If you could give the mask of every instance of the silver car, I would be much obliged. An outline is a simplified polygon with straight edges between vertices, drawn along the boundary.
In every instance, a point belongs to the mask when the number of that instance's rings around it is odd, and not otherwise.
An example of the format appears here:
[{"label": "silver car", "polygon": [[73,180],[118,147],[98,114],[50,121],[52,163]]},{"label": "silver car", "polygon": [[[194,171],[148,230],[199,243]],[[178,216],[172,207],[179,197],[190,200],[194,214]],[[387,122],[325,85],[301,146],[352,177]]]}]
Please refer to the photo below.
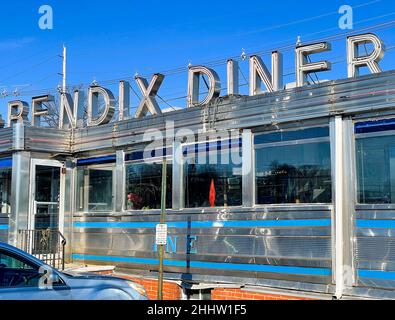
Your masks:
[{"label": "silver car", "polygon": [[88,275],[80,275],[68,273],[63,273],[51,267],[34,257],[16,248],[4,243],[0,243],[0,300],[148,300],[144,287],[133,282],[118,278],[108,276]]}]

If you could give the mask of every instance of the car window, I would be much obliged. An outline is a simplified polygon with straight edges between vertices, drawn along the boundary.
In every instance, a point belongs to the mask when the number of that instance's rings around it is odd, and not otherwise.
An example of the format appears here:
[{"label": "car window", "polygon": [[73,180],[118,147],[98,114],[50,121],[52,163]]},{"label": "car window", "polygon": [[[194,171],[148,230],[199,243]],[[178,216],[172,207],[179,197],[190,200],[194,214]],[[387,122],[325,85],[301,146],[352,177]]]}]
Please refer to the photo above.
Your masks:
[{"label": "car window", "polygon": [[0,251],[0,268],[22,269],[25,270],[33,270],[34,268],[30,265],[25,262],[6,253]]},{"label": "car window", "polygon": [[40,279],[40,274],[37,266],[23,259],[23,257],[19,257],[16,255],[0,249],[0,289],[8,288],[27,287],[37,287]]}]

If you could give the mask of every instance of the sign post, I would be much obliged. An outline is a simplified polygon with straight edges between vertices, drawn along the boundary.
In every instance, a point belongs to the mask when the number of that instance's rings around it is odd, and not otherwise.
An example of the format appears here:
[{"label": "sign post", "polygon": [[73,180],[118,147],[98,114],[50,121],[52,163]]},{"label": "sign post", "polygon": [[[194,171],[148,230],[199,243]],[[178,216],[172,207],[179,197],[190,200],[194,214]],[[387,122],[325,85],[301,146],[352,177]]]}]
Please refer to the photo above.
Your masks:
[{"label": "sign post", "polygon": [[158,290],[158,300],[163,300],[163,275],[164,259],[165,247],[167,244],[167,235],[166,212],[166,199],[167,177],[167,162],[165,157],[163,161],[162,174],[162,181],[161,204],[161,211],[160,224],[156,228],[156,245],[158,246],[159,258],[159,269]]}]

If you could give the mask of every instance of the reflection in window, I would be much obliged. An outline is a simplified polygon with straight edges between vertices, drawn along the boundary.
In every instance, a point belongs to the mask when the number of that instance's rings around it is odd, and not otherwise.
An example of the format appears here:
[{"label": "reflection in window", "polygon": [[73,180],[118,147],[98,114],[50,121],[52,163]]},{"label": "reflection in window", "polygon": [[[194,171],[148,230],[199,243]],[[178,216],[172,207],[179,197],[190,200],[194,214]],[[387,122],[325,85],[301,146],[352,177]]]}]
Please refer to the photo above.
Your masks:
[{"label": "reflection in window", "polygon": [[[162,176],[162,163],[131,163],[126,165],[126,206],[127,210],[146,210],[161,209]],[[167,180],[166,203],[166,208],[172,208],[172,164],[167,164]]]},{"label": "reflection in window", "polygon": [[330,203],[332,199],[331,168],[331,156],[329,138],[329,129],[325,128],[314,128],[305,130],[291,132],[270,134],[257,136],[255,140],[256,146],[256,178],[257,200],[258,204],[326,203]]},{"label": "reflection in window", "polygon": [[12,288],[19,287],[17,288],[32,287],[38,287],[40,277],[41,277],[36,267],[31,264],[16,257],[6,252],[0,250],[0,289],[8,288]]},{"label": "reflection in window", "polygon": [[358,202],[362,204],[395,204],[395,132],[387,130],[394,130],[394,121],[388,120],[363,123],[357,124],[356,155],[357,162],[358,196]]},{"label": "reflection in window", "polygon": [[3,214],[10,214],[11,212],[11,185],[12,169],[10,168],[1,168],[0,171],[0,205],[1,203],[0,209],[0,213]]},{"label": "reflection in window", "polygon": [[211,150],[202,155],[198,153],[189,154],[186,159],[184,168],[185,184],[185,208],[194,208],[240,206],[242,205],[242,170],[241,157],[241,148],[236,147],[232,149],[219,151],[220,150]]},{"label": "reflection in window", "polygon": [[113,174],[114,170],[113,166],[104,166],[102,167],[84,167],[78,169],[77,178],[77,207],[80,212],[98,212],[113,211],[114,207],[113,180]]}]

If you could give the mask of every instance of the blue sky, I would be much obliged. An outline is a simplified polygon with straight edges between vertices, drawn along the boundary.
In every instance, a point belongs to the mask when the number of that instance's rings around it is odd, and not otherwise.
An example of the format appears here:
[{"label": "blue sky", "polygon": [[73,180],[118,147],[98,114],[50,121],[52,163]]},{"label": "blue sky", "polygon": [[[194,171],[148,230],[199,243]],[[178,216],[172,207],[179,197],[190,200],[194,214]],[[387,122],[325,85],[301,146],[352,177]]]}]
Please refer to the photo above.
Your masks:
[{"label": "blue sky", "polygon": [[[331,35],[348,32],[338,29],[338,21],[340,16],[337,12],[340,6],[346,4],[354,7],[355,30],[395,20],[395,2],[391,0],[337,0],[312,2],[307,0],[291,1],[189,1],[132,1],[128,0],[97,1],[95,5],[88,1],[27,1],[2,1],[2,9],[0,13],[1,32],[0,43],[0,91],[6,90],[9,94],[18,86],[20,91],[24,93],[20,98],[29,102],[32,94],[54,92],[60,82],[61,60],[59,56],[64,42],[68,49],[68,82],[70,86],[90,83],[95,79],[118,95],[114,80],[133,76],[137,72],[143,75],[186,66],[190,63],[197,64],[240,55],[243,47],[247,54],[268,50],[295,43],[299,34],[305,43]],[[184,106],[187,87],[187,73],[167,76],[159,94],[175,106]],[[333,52],[317,55],[316,59],[324,58],[333,61],[339,61],[328,74],[319,74],[320,79],[337,79],[346,77],[345,56],[346,58],[345,37],[332,42]],[[54,30],[41,30],[38,26],[39,15],[38,10],[42,4],[52,5],[54,12]],[[293,82],[294,55],[292,50],[284,51],[286,82]],[[395,24],[391,28],[373,31],[382,38],[388,47],[395,46]],[[395,69],[395,49],[387,53],[382,63],[383,70]],[[223,62],[214,68],[221,76],[224,89],[226,85],[225,66]],[[5,118],[7,101],[16,97],[10,96],[0,99],[0,112]],[[244,61],[241,65],[244,74],[248,78],[248,63]],[[132,97],[133,105],[138,103],[137,97]],[[269,62],[268,55],[263,55],[264,61]]]}]

